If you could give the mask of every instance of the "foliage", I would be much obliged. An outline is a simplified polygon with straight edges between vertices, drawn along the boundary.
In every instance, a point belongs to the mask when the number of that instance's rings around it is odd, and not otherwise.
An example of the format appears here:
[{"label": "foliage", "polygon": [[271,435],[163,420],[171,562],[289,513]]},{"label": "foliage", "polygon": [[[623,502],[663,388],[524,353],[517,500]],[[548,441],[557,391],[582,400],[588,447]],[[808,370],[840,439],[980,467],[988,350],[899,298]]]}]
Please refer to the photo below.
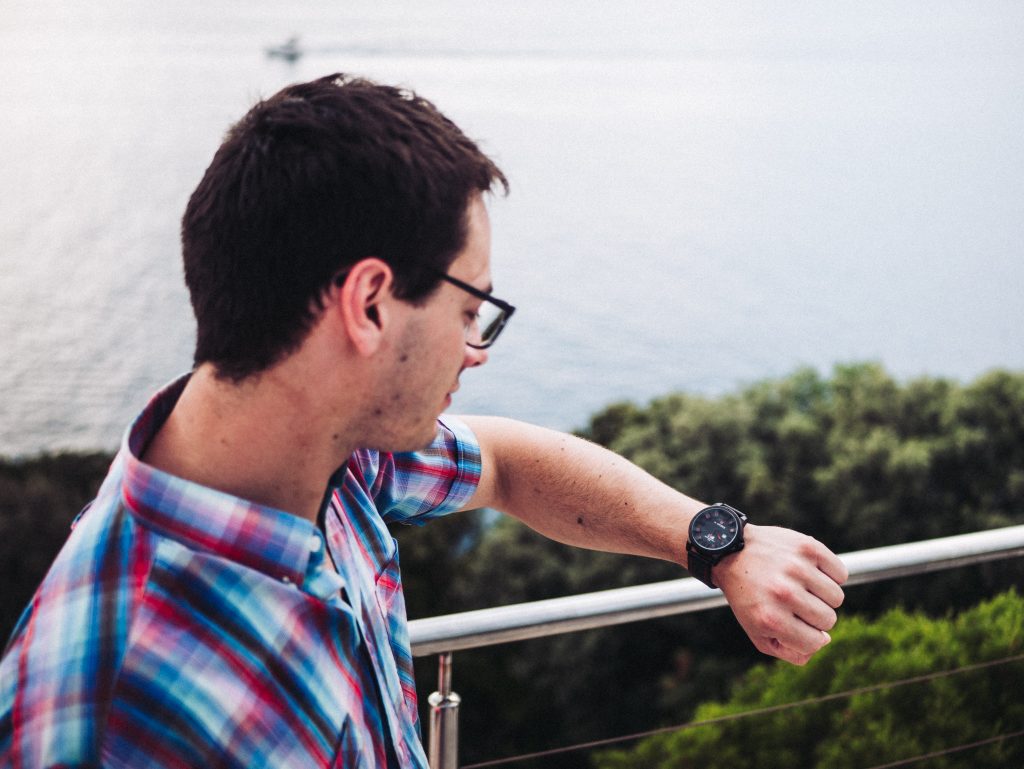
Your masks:
[{"label": "foliage", "polygon": [[796,528],[820,538],[835,549],[851,550],[930,538],[1018,522],[1024,512],[1024,375],[994,371],[965,388],[943,379],[920,379],[901,386],[875,364],[838,366],[829,381],[808,368],[783,379],[763,382],[716,400],[678,394],[655,400],[645,410],[620,403],[595,416],[583,434],[625,455],[671,485],[707,499],[725,499],[755,514],[757,521]]},{"label": "foliage", "polygon": [[[922,378],[900,385],[875,364],[838,365],[829,380],[807,368],[785,378],[757,383],[738,393],[713,400],[679,393],[655,400],[644,409],[620,403],[594,416],[583,434],[628,457],[674,487],[706,500],[725,500],[748,513],[755,522],[787,526],[815,536],[838,553],[950,535],[1024,522],[1024,374],[994,371],[965,386],[943,379]],[[1001,565],[863,588],[854,597],[853,608],[875,610],[903,602],[935,611],[968,605],[1023,576],[1019,565]]]},{"label": "foliage", "polygon": [[[727,702],[709,702],[699,707],[694,721],[702,722],[834,695],[835,699],[751,715],[646,738],[631,749],[600,753],[594,758],[598,769],[623,769],[641,766],[651,769],[727,766],[737,769],[773,769],[784,766],[830,769],[862,769],[984,741],[1019,731],[1024,718],[1024,704],[1019,695],[1024,679],[1024,599],[1013,590],[957,616],[937,619],[894,609],[873,622],[851,617],[834,633],[832,643],[803,668],[780,664],[756,666],[740,679]],[[1024,739],[1007,739],[930,760],[927,766],[939,768],[1020,766],[1024,760]],[[1013,657],[1017,660],[986,667],[977,665]],[[898,686],[886,685],[915,678],[925,679]],[[957,674],[931,678],[933,674],[958,670]]]}]

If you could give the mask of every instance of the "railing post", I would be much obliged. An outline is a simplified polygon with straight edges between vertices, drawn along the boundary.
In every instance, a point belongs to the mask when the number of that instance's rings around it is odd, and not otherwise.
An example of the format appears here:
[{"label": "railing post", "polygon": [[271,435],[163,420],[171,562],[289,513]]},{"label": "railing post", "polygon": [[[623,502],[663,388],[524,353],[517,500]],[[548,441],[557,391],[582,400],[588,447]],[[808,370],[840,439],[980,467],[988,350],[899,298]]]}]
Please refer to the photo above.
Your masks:
[{"label": "railing post", "polygon": [[451,690],[452,670],[452,652],[444,652],[439,655],[438,672],[438,690],[429,695],[430,715],[428,757],[430,769],[458,769],[458,710],[461,700],[459,696]]}]

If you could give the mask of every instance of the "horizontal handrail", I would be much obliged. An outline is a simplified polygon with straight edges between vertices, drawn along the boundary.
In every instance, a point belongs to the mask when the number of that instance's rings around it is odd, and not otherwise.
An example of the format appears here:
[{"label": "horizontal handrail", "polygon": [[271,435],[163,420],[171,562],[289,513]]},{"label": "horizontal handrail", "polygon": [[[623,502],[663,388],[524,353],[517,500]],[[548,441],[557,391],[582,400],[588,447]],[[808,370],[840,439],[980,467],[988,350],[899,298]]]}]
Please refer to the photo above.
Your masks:
[{"label": "horizontal handrail", "polygon": [[[414,657],[547,636],[659,617],[698,611],[726,605],[722,591],[711,589],[691,577],[674,580],[415,620],[408,624]],[[848,586],[861,584],[1024,555],[1024,525],[848,553],[840,556],[849,570]]]}]

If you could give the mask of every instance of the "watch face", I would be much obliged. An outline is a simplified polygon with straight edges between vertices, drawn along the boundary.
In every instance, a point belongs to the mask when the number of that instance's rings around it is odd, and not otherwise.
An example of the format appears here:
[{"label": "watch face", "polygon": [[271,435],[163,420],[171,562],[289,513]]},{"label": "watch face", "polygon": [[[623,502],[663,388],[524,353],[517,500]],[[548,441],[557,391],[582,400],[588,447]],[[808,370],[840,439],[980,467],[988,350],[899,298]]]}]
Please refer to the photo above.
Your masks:
[{"label": "watch face", "polygon": [[714,551],[725,549],[735,542],[740,530],[740,522],[734,514],[724,508],[716,507],[711,507],[703,510],[692,520],[690,527],[690,536],[693,544],[705,550]]}]

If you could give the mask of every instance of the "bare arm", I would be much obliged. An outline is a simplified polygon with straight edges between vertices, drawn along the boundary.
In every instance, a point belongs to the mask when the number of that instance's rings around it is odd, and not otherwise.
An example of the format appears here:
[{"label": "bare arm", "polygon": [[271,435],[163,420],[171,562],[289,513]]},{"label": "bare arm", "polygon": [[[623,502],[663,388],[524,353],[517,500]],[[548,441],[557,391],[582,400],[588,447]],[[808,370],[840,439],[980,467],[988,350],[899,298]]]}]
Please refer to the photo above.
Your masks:
[{"label": "bare arm", "polygon": [[[541,533],[560,542],[593,549],[655,557],[686,566],[686,543],[689,521],[705,505],[668,487],[625,459],[598,446],[569,435],[506,419],[487,417],[463,417],[480,440],[483,464],[482,482],[467,507],[490,507],[511,514]],[[791,530],[748,524],[745,530],[746,547],[714,567],[714,580],[722,589],[740,623],[760,651],[801,665],[830,640],[826,631],[836,623],[835,609],[841,605],[847,572],[841,561],[820,542]]]}]

